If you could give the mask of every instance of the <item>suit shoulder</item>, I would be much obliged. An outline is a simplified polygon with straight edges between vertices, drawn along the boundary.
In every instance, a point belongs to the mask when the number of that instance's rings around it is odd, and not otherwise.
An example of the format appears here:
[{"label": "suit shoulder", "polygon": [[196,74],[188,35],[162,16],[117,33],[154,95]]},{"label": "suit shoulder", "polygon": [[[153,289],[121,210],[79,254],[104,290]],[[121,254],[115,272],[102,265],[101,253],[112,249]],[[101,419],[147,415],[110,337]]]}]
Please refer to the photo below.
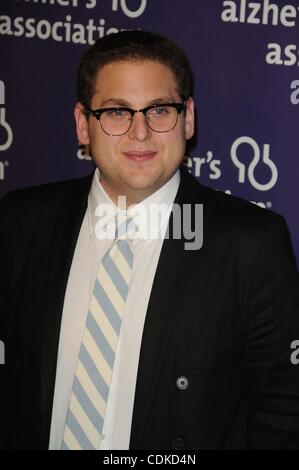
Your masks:
[{"label": "suit shoulder", "polygon": [[283,225],[285,225],[285,221],[283,216],[270,209],[263,208],[254,203],[236,196],[230,195],[220,191],[216,191],[209,188],[213,193],[212,200],[214,197],[215,209],[218,213],[218,217],[225,217],[232,223],[243,226],[247,229],[254,228],[266,229],[271,232],[276,232]]},{"label": "suit shoulder", "polygon": [[50,204],[56,204],[63,200],[63,199],[70,191],[82,188],[90,183],[92,175],[86,177],[70,179],[56,182],[52,182],[34,186],[17,189],[10,191],[1,198],[0,203],[0,210],[3,212],[9,212],[12,210],[23,210],[29,207],[33,209],[43,205],[48,202]]},{"label": "suit shoulder", "polygon": [[199,203],[203,203],[203,210],[211,221],[212,219],[214,223],[220,227],[231,227],[238,228],[249,234],[268,231],[274,234],[285,228],[286,224],[283,216],[271,210],[260,207],[253,203],[239,197],[230,195],[203,185],[196,180],[193,176],[189,175],[192,179],[192,183],[189,179],[189,187],[192,186],[193,198]]}]

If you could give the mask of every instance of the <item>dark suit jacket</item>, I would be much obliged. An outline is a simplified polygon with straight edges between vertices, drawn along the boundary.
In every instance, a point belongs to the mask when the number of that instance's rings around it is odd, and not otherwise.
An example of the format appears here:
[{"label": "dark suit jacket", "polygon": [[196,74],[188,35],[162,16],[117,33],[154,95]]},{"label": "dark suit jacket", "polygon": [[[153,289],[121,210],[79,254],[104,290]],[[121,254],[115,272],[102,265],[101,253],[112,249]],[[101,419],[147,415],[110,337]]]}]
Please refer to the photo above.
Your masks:
[{"label": "dark suit jacket", "polygon": [[[259,448],[274,449],[299,448],[299,367],[291,363],[291,342],[299,338],[299,308],[298,275],[287,229],[282,217],[252,204],[200,185],[184,170],[176,200],[179,205],[203,203],[204,229],[203,247],[197,251],[184,251],[184,239],[168,239],[164,241],[152,290],[144,328],[137,380],[130,445],[131,449],[232,449]],[[3,448],[36,449],[48,447],[60,327],[65,291],[75,246],[86,207],[92,176],[16,191],[7,195],[0,203],[0,339],[5,342],[6,364],[0,366],[1,383],[0,418],[0,441]],[[184,376],[187,387],[181,387],[176,380]]]}]

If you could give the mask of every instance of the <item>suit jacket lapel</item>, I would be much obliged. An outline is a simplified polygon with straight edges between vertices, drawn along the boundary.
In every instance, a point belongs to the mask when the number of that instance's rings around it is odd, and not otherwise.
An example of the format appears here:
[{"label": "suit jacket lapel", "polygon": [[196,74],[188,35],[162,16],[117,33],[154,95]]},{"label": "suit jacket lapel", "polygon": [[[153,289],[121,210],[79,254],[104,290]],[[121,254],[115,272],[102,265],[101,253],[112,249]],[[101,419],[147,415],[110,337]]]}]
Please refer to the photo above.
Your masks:
[{"label": "suit jacket lapel", "polygon": [[[150,411],[167,347],[169,337],[171,333],[182,292],[182,281],[190,258],[184,248],[185,239],[172,239],[170,230],[169,238],[164,240],[155,276],[145,321],[140,354],[131,433],[130,448],[138,449],[140,445]],[[181,181],[175,203],[180,204],[181,210],[184,203],[192,203],[192,189],[194,185],[194,180],[182,170]],[[172,226],[173,212],[168,225]],[[197,195],[199,186],[195,181]]]},{"label": "suit jacket lapel", "polygon": [[80,180],[71,188],[66,197],[57,219],[52,223],[56,223],[53,236],[47,280],[46,297],[44,301],[45,309],[43,313],[41,373],[41,388],[42,408],[41,412],[42,424],[42,447],[48,448],[55,379],[61,320],[66,286],[74,252],[80,229],[87,205],[87,200],[92,178],[92,174],[88,177]]}]

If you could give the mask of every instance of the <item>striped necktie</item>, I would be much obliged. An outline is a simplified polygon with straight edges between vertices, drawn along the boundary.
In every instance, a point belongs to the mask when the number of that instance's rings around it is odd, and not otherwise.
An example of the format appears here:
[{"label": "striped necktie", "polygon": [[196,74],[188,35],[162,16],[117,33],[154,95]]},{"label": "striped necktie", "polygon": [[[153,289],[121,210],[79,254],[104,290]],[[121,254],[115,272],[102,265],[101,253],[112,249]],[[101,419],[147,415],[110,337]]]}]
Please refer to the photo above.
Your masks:
[{"label": "striped necktie", "polygon": [[118,228],[116,234],[116,240],[101,261],[95,282],[78,359],[64,432],[61,450],[96,450],[100,448],[100,444],[110,386],[112,378],[114,363],[122,321],[122,317],[129,288],[133,264],[133,255],[127,235],[129,231],[136,227],[132,219],[126,219]]}]

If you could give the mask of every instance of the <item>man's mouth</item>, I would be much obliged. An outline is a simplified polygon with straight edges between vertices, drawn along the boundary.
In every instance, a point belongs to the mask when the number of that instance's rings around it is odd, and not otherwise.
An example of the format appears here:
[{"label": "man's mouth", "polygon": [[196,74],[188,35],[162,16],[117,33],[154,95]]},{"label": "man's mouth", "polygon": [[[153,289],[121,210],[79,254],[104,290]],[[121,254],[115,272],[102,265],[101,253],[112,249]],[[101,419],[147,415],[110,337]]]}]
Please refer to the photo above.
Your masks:
[{"label": "man's mouth", "polygon": [[144,162],[150,161],[151,160],[156,156],[157,152],[148,150],[149,151],[133,151],[129,150],[122,153],[129,159],[132,161],[139,162],[139,163]]}]

